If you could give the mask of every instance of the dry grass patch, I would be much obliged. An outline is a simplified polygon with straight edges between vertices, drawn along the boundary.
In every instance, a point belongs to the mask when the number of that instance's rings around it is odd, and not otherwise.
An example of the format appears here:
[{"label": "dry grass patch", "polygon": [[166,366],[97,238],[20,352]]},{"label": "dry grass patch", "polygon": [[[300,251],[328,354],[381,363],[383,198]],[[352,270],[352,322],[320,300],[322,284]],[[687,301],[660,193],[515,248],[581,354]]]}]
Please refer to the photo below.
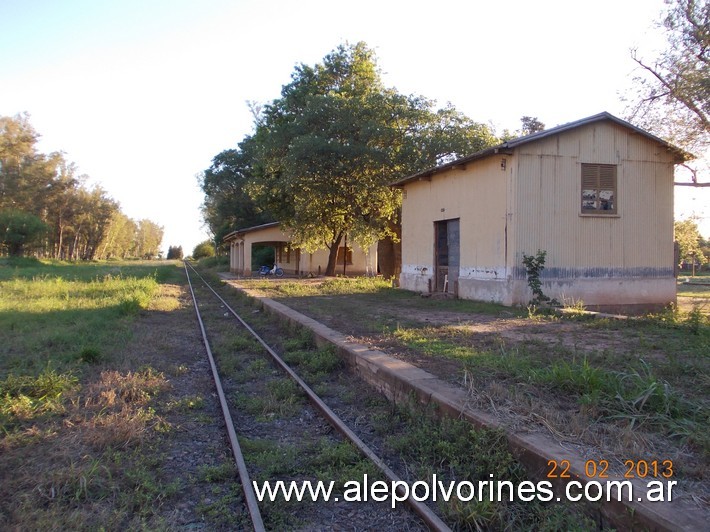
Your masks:
[{"label": "dry grass patch", "polygon": [[153,311],[172,312],[182,307],[183,305],[180,300],[182,289],[179,285],[166,284],[160,286],[160,290],[153,298],[147,306],[147,310]]},{"label": "dry grass patch", "polygon": [[164,375],[149,368],[138,372],[128,372],[124,374],[117,371],[103,371],[99,380],[88,387],[83,410],[86,417],[81,432],[82,440],[96,450],[105,450],[109,448],[122,448],[142,442],[151,430],[167,430],[168,424],[155,413],[154,409],[147,406],[149,402],[156,394],[169,388],[169,384]]},{"label": "dry grass patch", "polygon": [[137,372],[128,372],[124,374],[115,370],[103,371],[98,381],[87,388],[87,398],[84,406],[98,405],[102,407],[112,407],[117,405],[144,404],[159,392],[168,388],[169,384],[163,373],[157,372],[150,367]]},{"label": "dry grass patch", "polygon": [[[112,523],[117,526],[127,517],[114,511],[123,505],[121,499],[145,489],[144,485],[156,480],[139,464],[142,458],[124,454],[132,448],[143,449],[153,433],[167,429],[167,424],[150,405],[157,394],[168,389],[170,385],[163,374],[149,368],[135,372],[104,371],[80,392],[78,385],[67,394],[63,409],[63,416],[52,416],[45,419],[20,419],[14,431],[3,438],[3,455],[0,461],[0,476],[6,480],[0,485],[0,529],[5,524],[27,529],[54,529],[59,522],[62,528],[92,529]],[[137,470],[149,480],[139,485],[126,485]]]}]

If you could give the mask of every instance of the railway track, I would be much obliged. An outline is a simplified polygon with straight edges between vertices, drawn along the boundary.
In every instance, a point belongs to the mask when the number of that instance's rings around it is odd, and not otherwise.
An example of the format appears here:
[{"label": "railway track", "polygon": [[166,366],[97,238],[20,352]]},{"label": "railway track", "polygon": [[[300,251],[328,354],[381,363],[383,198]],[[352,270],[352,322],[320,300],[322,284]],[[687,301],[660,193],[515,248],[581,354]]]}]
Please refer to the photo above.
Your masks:
[{"label": "railway track", "polygon": [[[318,449],[324,450],[327,444],[322,444],[326,435],[336,449],[343,449],[324,422],[313,419],[318,416],[352,445],[372,466],[359,466],[359,470],[376,471],[377,477],[391,486],[396,486],[397,499],[405,501],[409,508],[409,513],[400,505],[393,509],[385,501],[377,504],[350,503],[340,513],[336,509],[339,502],[325,501],[312,503],[324,505],[309,511],[309,522],[303,525],[313,529],[360,528],[365,521],[382,529],[382,523],[389,523],[388,528],[395,530],[429,529],[439,531],[450,530],[446,523],[425,504],[407,496],[403,480],[362,440],[284,360],[271,345],[248,324],[192,266],[185,262],[185,271],[215,384],[242,489],[244,505],[253,529],[258,531],[281,526],[272,520],[264,519],[262,515],[265,504],[257,497],[248,459],[240,446],[240,439],[249,441],[251,448],[256,440],[263,444],[264,439],[284,440],[287,446],[297,446],[300,438],[312,442],[314,434],[319,434]],[[241,388],[260,383],[237,382],[239,375],[249,373],[243,368],[260,366],[259,361],[264,355],[253,355],[259,350],[268,355],[272,364],[301,390],[295,395],[306,397],[316,414],[305,414],[297,421],[302,424],[303,433],[285,435],[283,427],[277,422],[273,433],[264,435],[257,430],[235,403],[254,405]],[[240,367],[225,379],[218,359],[213,352],[213,346],[218,343],[221,349],[230,344],[234,347],[249,346],[250,361],[224,360],[229,366]],[[275,384],[284,382],[274,378],[274,371],[268,372],[263,379]],[[242,331],[238,340],[233,339],[228,329],[238,328]],[[307,478],[309,473],[295,474],[292,470],[285,478]],[[267,382],[268,390],[286,387],[283,383],[269,387]],[[383,520],[382,513],[391,512],[391,517]],[[271,412],[265,412],[266,417],[279,418]],[[292,456],[292,462],[300,462],[300,456]],[[293,401],[292,396],[282,397],[286,402]],[[267,506],[267,512],[274,509],[273,504]],[[258,440],[252,438],[257,433],[261,436]],[[257,390],[256,396],[267,392]],[[245,420],[243,427],[238,420]],[[352,523],[359,520],[360,526]],[[352,471],[352,465],[345,470]]]}]

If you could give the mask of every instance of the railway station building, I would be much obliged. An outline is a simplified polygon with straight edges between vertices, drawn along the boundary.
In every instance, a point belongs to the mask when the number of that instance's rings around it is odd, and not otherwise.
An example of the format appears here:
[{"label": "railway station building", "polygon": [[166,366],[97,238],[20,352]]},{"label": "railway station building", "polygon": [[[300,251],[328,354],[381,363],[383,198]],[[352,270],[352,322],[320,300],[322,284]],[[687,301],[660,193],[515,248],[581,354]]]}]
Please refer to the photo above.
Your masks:
[{"label": "railway station building", "polygon": [[673,211],[674,166],[693,156],[609,113],[603,113],[503,143],[466,157],[416,173],[393,184],[403,190],[400,287],[424,293],[445,292],[463,298],[495,302],[507,305],[527,305],[532,296],[522,258],[546,251],[546,263],[541,275],[543,293],[565,304],[582,303],[588,308],[638,310],[667,305],[676,301]]},{"label": "railway station building", "polygon": [[[252,252],[254,246],[271,246],[274,250],[276,264],[283,269],[286,274],[303,276],[308,275],[319,275],[325,272],[328,261],[329,250],[325,248],[309,254],[292,245],[290,233],[282,228],[278,221],[233,231],[225,236],[224,241],[230,245],[230,272],[237,275],[252,276]],[[374,275],[377,270],[377,244],[366,250],[355,244],[348,244],[347,249],[342,242],[336,259],[336,273],[343,273],[347,275]]]}]

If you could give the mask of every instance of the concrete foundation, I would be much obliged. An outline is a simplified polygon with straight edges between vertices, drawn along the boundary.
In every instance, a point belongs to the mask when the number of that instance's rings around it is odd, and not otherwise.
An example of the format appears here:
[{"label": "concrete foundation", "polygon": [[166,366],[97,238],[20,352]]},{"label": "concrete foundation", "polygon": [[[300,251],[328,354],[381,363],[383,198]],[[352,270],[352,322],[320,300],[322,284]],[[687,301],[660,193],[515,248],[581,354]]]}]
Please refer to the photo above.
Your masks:
[{"label": "concrete foundation", "polygon": [[[676,279],[672,277],[655,278],[614,277],[610,278],[585,278],[543,279],[542,288],[544,294],[559,301],[563,306],[573,306],[581,304],[590,309],[614,312],[630,311],[634,313],[657,309],[676,303]],[[491,302],[509,306],[527,306],[533,295],[525,279],[475,279],[460,277],[457,283],[457,294],[459,298]],[[432,290],[433,277],[427,270],[414,273],[403,271],[400,275],[400,288],[422,293],[428,293]]]}]

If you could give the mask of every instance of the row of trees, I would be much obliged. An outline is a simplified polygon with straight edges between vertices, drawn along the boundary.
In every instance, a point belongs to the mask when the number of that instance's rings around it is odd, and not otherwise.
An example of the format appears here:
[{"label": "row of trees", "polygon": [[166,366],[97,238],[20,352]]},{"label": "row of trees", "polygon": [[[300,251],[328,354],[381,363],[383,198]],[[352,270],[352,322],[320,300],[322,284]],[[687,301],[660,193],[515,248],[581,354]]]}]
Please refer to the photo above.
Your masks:
[{"label": "row of trees", "polygon": [[61,153],[44,154],[37,151],[38,136],[26,114],[0,118],[0,253],[19,255],[30,253],[40,256],[71,260],[88,260],[114,257],[123,258],[151,258],[157,256],[163,235],[163,228],[149,220],[134,221],[122,213],[118,204],[99,185],[87,189],[85,176],[79,176],[75,165],[67,162]]},{"label": "row of trees", "polygon": [[292,231],[294,244],[308,251],[326,247],[330,252],[326,275],[333,275],[338,248],[346,235],[363,246],[392,235],[400,203],[400,192],[387,186],[397,178],[485,148],[499,142],[489,126],[473,121],[449,105],[442,109],[435,109],[434,102],[421,96],[403,95],[383,85],[374,52],[362,42],[353,45],[342,45],[325,57],[323,62],[314,66],[300,65],[294,71],[291,82],[282,88],[281,97],[264,106],[251,105],[255,120],[254,133],[246,137],[237,147],[220,153],[201,177],[200,183],[205,196],[203,211],[205,221],[218,240],[234,229],[276,220]]},{"label": "row of trees", "polygon": [[166,258],[168,260],[182,260],[184,257],[182,246],[169,246]]}]

